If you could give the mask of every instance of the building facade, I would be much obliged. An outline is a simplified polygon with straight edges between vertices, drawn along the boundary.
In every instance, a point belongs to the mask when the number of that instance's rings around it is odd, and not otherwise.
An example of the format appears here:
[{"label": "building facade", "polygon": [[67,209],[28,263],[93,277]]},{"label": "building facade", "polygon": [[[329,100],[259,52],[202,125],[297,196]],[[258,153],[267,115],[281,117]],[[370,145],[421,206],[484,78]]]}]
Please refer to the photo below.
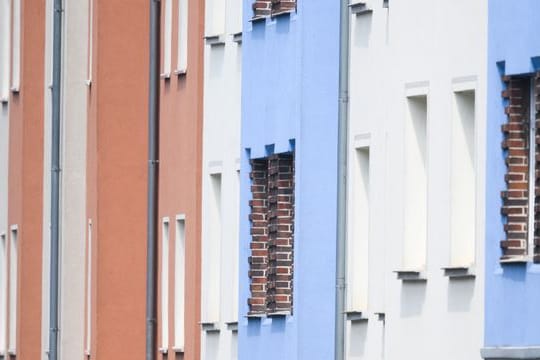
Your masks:
[{"label": "building facade", "polygon": [[239,250],[238,233],[239,210],[241,91],[242,45],[242,2],[237,0],[231,1],[206,0],[206,8],[204,61],[204,114],[203,137],[202,182],[202,256],[201,333],[201,358],[209,360],[214,359],[238,359],[238,254]]},{"label": "building facade", "polygon": [[538,128],[540,93],[540,45],[535,35],[539,28],[534,14],[540,11],[540,4],[534,1],[523,1],[512,3],[491,0],[489,4],[489,42],[487,62],[488,86],[487,116],[487,156],[486,165],[488,181],[486,185],[486,273],[485,336],[482,354],[485,359],[536,359],[540,357],[540,337],[536,330],[540,315],[534,304],[540,299],[538,265],[538,162]]},{"label": "building facade", "polygon": [[376,0],[354,5],[351,9],[350,106],[348,180],[347,313],[346,359],[479,359],[482,336],[484,265],[483,257],[484,199],[485,64],[487,13],[487,1],[468,1],[436,2],[417,0],[404,2]]},{"label": "building facade", "polygon": [[175,1],[166,0],[162,2],[162,41],[160,90],[159,209],[160,227],[159,258],[158,344],[161,359],[176,359],[195,360],[200,358],[200,344],[201,252],[201,179],[203,100],[203,46],[204,2],[188,0]]},{"label": "building facade", "polygon": [[240,199],[239,304],[239,359],[332,359],[334,352],[335,271],[336,237],[338,85],[339,61],[339,2],[314,0],[309,2],[297,1],[243,1],[241,162]]},{"label": "building facade", "polygon": [[147,181],[147,161],[148,61],[149,3],[143,0],[132,1],[127,12],[125,2],[95,0],[90,3],[91,17],[89,55],[90,71],[89,75],[86,156],[86,243],[88,268],[86,299],[85,333],[89,339],[85,348],[88,357],[92,359],[140,358],[145,350],[145,316]]}]

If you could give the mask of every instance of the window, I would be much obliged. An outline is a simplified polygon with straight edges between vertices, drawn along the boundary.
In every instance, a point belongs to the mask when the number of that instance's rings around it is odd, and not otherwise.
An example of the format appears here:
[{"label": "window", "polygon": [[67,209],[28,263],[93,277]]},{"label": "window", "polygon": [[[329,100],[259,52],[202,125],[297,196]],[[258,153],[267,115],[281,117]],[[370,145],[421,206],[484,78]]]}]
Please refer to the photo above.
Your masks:
[{"label": "window", "polygon": [[164,0],[164,17],[163,50],[162,78],[169,78],[171,73],[171,60],[172,26],[172,0]]},{"label": "window", "polygon": [[205,37],[213,37],[225,34],[226,3],[226,0],[208,0],[206,8],[206,23]]},{"label": "window", "polygon": [[251,160],[252,171],[250,175],[252,180],[251,189],[252,194],[250,219],[251,223],[251,255],[249,259],[249,272],[251,296],[248,302],[250,316],[258,316],[262,314],[275,315],[281,315],[292,314],[293,303],[294,201],[294,153],[287,153],[275,154],[265,158]]},{"label": "window", "polygon": [[10,354],[16,354],[16,349],[17,311],[17,295],[18,273],[18,230],[17,226],[13,226],[11,229],[9,259],[9,266],[10,270],[9,277],[9,339],[8,350]]},{"label": "window", "polygon": [[185,290],[185,215],[180,215],[176,218],[175,241],[175,248],[174,281],[175,286],[174,293],[174,348],[178,350],[184,350],[184,326],[185,308],[184,304]]},{"label": "window", "polygon": [[475,139],[475,91],[454,92],[454,102],[451,129],[451,197],[450,266],[470,267],[474,263],[475,255],[476,207],[476,162]]},{"label": "window", "polygon": [[351,232],[348,239],[347,249],[348,255],[347,263],[348,267],[347,276],[348,291],[347,312],[362,312],[367,310],[368,294],[369,248],[370,222],[370,150],[368,146],[355,149],[355,156],[353,164],[352,185],[352,199],[349,219],[351,226]]},{"label": "window", "polygon": [[89,219],[88,226],[86,253],[86,328],[85,351],[86,355],[89,356],[91,355],[91,332],[92,299],[92,223]]},{"label": "window", "polygon": [[164,353],[168,348],[169,339],[168,335],[169,323],[169,316],[168,311],[169,301],[169,219],[164,217],[162,225],[162,237],[161,260],[161,338],[162,342],[161,349]]},{"label": "window", "polygon": [[20,72],[21,50],[21,5],[20,0],[12,0],[12,23],[11,42],[12,46],[11,71],[12,69],[11,78],[11,91],[18,92],[20,88]]},{"label": "window", "polygon": [[532,257],[535,262],[540,262],[540,242],[540,228],[536,219],[537,215],[538,197],[529,194],[537,194],[540,189],[540,177],[536,174],[540,167],[540,162],[538,158],[540,151],[540,146],[536,143],[535,139],[540,133],[536,123],[539,119],[540,99],[539,94],[540,72],[533,76],[505,76],[503,80],[507,86],[502,95],[505,101],[505,112],[508,121],[502,127],[504,138],[502,145],[507,170],[505,175],[506,189],[501,193],[502,199],[502,206],[501,211],[504,221],[504,230],[507,237],[500,243],[502,251],[501,262],[523,262]]},{"label": "window", "polygon": [[0,0],[0,101],[7,101],[9,94],[10,82],[9,84],[10,70],[10,26],[11,22],[10,0]]},{"label": "window", "polygon": [[252,7],[254,12],[253,17],[254,19],[261,18],[268,16],[273,16],[291,12],[296,10],[296,0],[258,0],[253,3]]},{"label": "window", "polygon": [[7,296],[8,292],[7,285],[7,256],[6,252],[7,248],[6,239],[6,234],[0,234],[0,354],[5,353],[7,349],[6,350],[6,345],[7,313]]},{"label": "window", "polygon": [[87,37],[88,41],[87,55],[88,53],[87,64],[87,85],[90,85],[92,81],[93,63],[93,21],[94,11],[93,0],[88,0],[88,33]]},{"label": "window", "polygon": [[186,73],[187,69],[187,63],[188,59],[187,55],[188,51],[188,30],[189,8],[189,0],[178,0],[178,43],[177,66],[176,73],[181,74]]},{"label": "window", "polygon": [[208,324],[215,324],[219,322],[220,318],[220,300],[221,282],[221,255],[222,233],[222,178],[221,173],[212,173],[209,178],[209,194],[208,192],[205,227],[203,266],[203,313],[202,322]]},{"label": "window", "polygon": [[405,214],[403,256],[403,266],[406,271],[418,272],[424,269],[426,264],[427,220],[427,98],[424,94],[417,96],[411,96],[407,98],[408,114],[405,129]]}]

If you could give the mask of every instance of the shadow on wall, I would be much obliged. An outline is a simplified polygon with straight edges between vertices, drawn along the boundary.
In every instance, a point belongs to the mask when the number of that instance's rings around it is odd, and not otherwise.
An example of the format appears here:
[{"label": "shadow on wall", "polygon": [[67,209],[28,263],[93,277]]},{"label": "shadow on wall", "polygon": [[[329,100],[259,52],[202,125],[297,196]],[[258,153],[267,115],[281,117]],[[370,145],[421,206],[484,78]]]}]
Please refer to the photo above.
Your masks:
[{"label": "shadow on wall", "polygon": [[206,338],[206,349],[205,354],[206,359],[218,359],[219,351],[219,343],[220,339],[219,332],[217,333],[212,332],[208,332],[205,334]]},{"label": "shadow on wall", "polygon": [[462,279],[449,279],[448,291],[447,298],[447,308],[449,312],[469,312],[471,309],[471,304],[474,293],[476,282],[473,278],[466,278]]},{"label": "shadow on wall", "polygon": [[279,34],[285,34],[289,33],[290,29],[290,14],[285,14],[276,18],[276,32]]},{"label": "shadow on wall", "polygon": [[419,316],[422,312],[425,301],[426,291],[426,282],[402,282],[401,293],[401,317],[410,317]]},{"label": "shadow on wall", "polygon": [[222,45],[212,46],[212,49],[209,53],[209,75],[210,79],[214,79],[219,78],[223,75],[224,62],[225,54],[225,46]]},{"label": "shadow on wall", "polygon": [[353,19],[354,29],[355,27],[354,39],[354,43],[355,47],[368,48],[372,29],[372,13],[369,14],[365,14],[357,16]]},{"label": "shadow on wall", "polygon": [[250,337],[255,337],[260,336],[261,332],[261,319],[258,318],[248,319],[247,331],[247,335]]},{"label": "shadow on wall", "polygon": [[350,325],[349,345],[348,358],[351,359],[358,359],[363,358],[365,351],[366,342],[368,325],[368,321],[353,321]]}]

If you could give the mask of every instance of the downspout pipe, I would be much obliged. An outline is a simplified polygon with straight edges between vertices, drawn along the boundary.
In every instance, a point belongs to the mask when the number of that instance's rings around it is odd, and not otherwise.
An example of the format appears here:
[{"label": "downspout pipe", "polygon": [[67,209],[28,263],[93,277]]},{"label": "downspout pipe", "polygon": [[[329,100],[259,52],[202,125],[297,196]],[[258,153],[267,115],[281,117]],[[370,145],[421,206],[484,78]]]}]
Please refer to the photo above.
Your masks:
[{"label": "downspout pipe", "polygon": [[59,346],[58,336],[59,328],[59,313],[58,309],[59,301],[59,229],[60,175],[61,171],[60,156],[60,143],[61,139],[60,135],[61,89],[62,43],[62,23],[63,7],[62,0],[54,0],[53,9],[53,48],[52,91],[52,122],[51,157],[51,212],[50,243],[50,290],[49,313],[50,317],[49,322],[50,326],[49,333],[49,360],[58,360]]},{"label": "downspout pipe", "polygon": [[349,104],[349,57],[350,49],[349,34],[350,25],[349,0],[340,0],[340,36],[339,63],[339,97],[338,130],[338,167],[337,171],[338,175],[337,192],[337,230],[336,253],[336,294],[335,325],[335,360],[344,360],[345,346],[345,311],[346,289],[346,238],[347,220],[346,216],[347,202],[347,174],[348,130]]},{"label": "downspout pipe", "polygon": [[147,269],[146,292],[146,360],[155,360],[157,353],[157,271],[158,261],[157,257],[158,205],[159,163],[159,104],[160,28],[160,0],[150,0],[150,20],[149,65],[148,124],[148,178],[147,201]]}]

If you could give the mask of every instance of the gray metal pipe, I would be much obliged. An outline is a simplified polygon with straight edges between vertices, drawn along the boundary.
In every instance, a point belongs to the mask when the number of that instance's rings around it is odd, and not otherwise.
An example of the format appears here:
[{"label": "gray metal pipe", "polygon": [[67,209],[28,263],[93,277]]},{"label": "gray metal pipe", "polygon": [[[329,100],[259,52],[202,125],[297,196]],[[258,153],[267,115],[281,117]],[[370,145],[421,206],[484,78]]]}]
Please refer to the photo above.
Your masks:
[{"label": "gray metal pipe", "polygon": [[62,0],[54,0],[53,13],[53,60],[52,83],[52,128],[51,151],[51,209],[50,254],[50,310],[49,314],[50,318],[49,343],[49,360],[58,360],[59,344],[58,338],[59,326],[58,306],[59,290],[59,212],[60,190],[60,174],[61,170],[60,157],[60,143],[61,139],[60,135],[61,87],[62,45],[62,21],[63,7]]},{"label": "gray metal pipe", "polygon": [[159,92],[160,40],[160,0],[150,0],[150,27],[149,60],[148,135],[148,172],[147,213],[147,272],[146,295],[146,360],[155,360],[157,352],[156,336],[157,332],[157,269],[158,261],[157,257],[158,205],[159,165]]},{"label": "gray metal pipe", "polygon": [[347,169],[349,98],[349,49],[350,45],[349,40],[350,19],[349,8],[349,0],[340,0],[340,29],[339,82],[339,102],[338,125],[338,174],[337,195],[337,230],[336,253],[336,298],[335,321],[335,360],[344,360],[345,346],[345,310],[346,288],[346,240],[347,216],[346,212],[347,204]]}]

